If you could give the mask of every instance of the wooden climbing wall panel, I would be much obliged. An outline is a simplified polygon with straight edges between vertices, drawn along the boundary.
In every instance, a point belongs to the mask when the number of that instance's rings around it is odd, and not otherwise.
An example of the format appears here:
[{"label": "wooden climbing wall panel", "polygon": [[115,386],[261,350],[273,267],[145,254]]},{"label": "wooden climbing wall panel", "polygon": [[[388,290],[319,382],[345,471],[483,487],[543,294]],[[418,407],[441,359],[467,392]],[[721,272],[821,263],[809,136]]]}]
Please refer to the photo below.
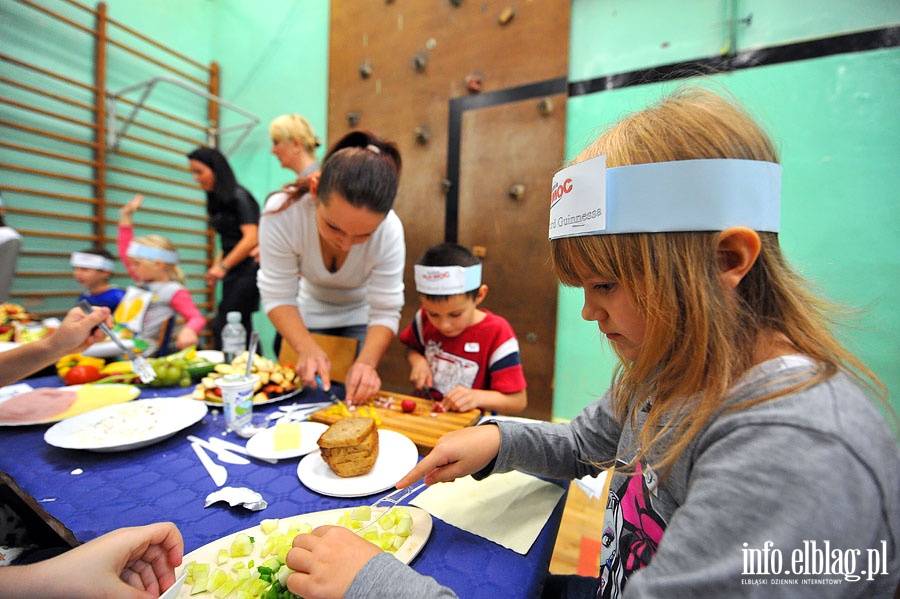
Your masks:
[{"label": "wooden climbing wall panel", "polygon": [[[528,385],[529,407],[524,415],[545,419],[551,418],[557,284],[549,269],[547,233],[551,176],[563,162],[570,3],[566,0],[538,0],[514,2],[455,0],[358,2],[350,0],[331,1],[328,145],[354,127],[369,129],[399,144],[403,160],[403,172],[395,209],[404,224],[407,245],[406,300],[401,326],[408,324],[419,305],[412,274],[414,262],[430,244],[453,240],[484,254],[484,281],[491,289],[483,306],[509,319],[518,336]],[[408,368],[401,346],[395,343],[380,370],[385,389],[409,393]]]}]

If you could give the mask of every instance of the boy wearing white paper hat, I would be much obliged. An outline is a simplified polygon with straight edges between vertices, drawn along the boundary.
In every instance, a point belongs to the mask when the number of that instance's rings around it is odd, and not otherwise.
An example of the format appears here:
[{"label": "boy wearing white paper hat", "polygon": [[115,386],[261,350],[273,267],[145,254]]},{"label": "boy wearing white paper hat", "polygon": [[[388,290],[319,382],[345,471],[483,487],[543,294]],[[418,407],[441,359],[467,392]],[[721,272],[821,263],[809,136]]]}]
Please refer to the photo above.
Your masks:
[{"label": "boy wearing white paper hat", "polygon": [[112,254],[103,248],[92,248],[71,253],[70,264],[73,268],[73,277],[85,291],[79,296],[78,301],[87,300],[91,305],[108,307],[113,313],[125,294],[125,290],[111,285],[109,280],[114,270],[114,258]]},{"label": "boy wearing white paper hat", "polygon": [[410,379],[418,390],[435,390],[430,395],[432,399],[441,399],[444,410],[465,411],[477,408],[485,411],[520,413],[527,405],[526,383],[520,358],[518,342],[510,324],[500,316],[478,307],[487,296],[488,286],[481,283],[481,262],[467,249],[457,244],[443,243],[430,247],[415,266],[415,282],[422,304],[413,321],[399,336],[408,349],[407,354],[411,369]]}]

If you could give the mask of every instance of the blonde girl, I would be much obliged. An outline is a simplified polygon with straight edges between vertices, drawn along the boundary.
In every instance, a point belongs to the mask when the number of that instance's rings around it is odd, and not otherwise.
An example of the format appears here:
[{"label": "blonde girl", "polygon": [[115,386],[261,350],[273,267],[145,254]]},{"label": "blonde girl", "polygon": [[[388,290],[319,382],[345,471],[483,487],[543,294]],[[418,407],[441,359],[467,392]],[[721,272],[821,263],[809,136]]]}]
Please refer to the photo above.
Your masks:
[{"label": "blonde girl", "polygon": [[[141,205],[144,197],[137,195],[120,209],[118,236],[118,250],[129,273],[144,294],[130,287],[132,303],[128,303],[129,297],[128,292],[116,312],[116,322],[138,322],[133,328],[138,337],[148,344],[146,353],[153,354],[165,349],[158,346],[162,329],[176,314],[186,322],[174,337],[175,348],[180,350],[199,343],[199,335],[206,323],[185,286],[185,277],[178,264],[179,260],[176,248],[169,240],[159,235],[133,236],[133,215]],[[140,310],[131,308],[141,306]]]},{"label": "blonde girl", "polygon": [[[623,120],[600,136],[554,178],[550,215],[551,259],[561,282],[584,290],[583,319],[595,322],[621,359],[610,390],[567,424],[497,421],[443,435],[432,452],[396,485],[402,489],[423,477],[429,485],[472,473],[477,478],[516,469],[544,476],[573,479],[607,471],[606,515],[594,528],[603,538],[598,577],[548,576],[543,597],[735,597],[739,596],[892,597],[900,575],[900,457],[896,438],[882,417],[884,387],[828,332],[826,304],[810,294],[786,262],[778,246],[781,169],[772,142],[742,109],[707,90],[685,89]],[[286,565],[298,571],[288,579],[289,590],[307,596],[329,597],[315,582],[327,557],[341,552],[342,580],[329,580],[350,598],[363,589],[383,596],[450,597],[454,594],[335,528],[296,537]]]}]

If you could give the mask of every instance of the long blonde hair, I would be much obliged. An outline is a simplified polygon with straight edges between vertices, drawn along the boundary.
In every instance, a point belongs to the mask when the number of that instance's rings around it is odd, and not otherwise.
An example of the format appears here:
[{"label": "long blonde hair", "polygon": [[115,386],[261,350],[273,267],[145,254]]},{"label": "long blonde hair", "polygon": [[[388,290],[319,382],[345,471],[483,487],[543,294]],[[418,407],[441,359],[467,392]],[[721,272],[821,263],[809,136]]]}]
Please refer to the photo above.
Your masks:
[{"label": "long blonde hair", "polygon": [[271,121],[269,128],[269,135],[273,141],[295,141],[304,147],[310,155],[313,155],[316,149],[321,145],[321,141],[314,133],[309,121],[301,115],[297,114],[282,114]]},{"label": "long blonde hair", "polygon": [[[166,238],[160,235],[153,234],[134,238],[133,242],[137,244],[178,253],[175,245]],[[170,278],[184,285],[186,284],[186,279],[184,273],[177,264],[171,264],[165,263],[165,269]],[[130,260],[138,260],[141,258],[130,258]]]},{"label": "long blonde hair", "polygon": [[[812,385],[845,369],[886,404],[886,389],[870,370],[828,332],[838,308],[808,292],[806,283],[787,265],[775,233],[760,233],[761,249],[758,258],[736,289],[737,302],[730,298],[719,279],[717,256],[718,232],[605,234],[552,240],[551,256],[555,272],[564,285],[581,286],[585,273],[594,273],[617,282],[632,296],[647,325],[639,354],[633,362],[620,357],[611,393],[614,410],[620,423],[635,423],[638,412],[653,398],[646,423],[638,433],[636,462],[651,459],[652,466],[666,472],[714,416],[721,411],[743,409]],[[574,164],[605,153],[608,167],[690,159],[729,158],[778,162],[777,152],[771,140],[745,111],[711,91],[690,86],[674,93],[649,108],[629,116],[603,133],[573,160]],[[723,404],[728,390],[753,364],[757,342],[772,333],[782,333],[800,353],[812,357],[820,366],[812,376],[799,378],[779,390],[727,408]]]}]

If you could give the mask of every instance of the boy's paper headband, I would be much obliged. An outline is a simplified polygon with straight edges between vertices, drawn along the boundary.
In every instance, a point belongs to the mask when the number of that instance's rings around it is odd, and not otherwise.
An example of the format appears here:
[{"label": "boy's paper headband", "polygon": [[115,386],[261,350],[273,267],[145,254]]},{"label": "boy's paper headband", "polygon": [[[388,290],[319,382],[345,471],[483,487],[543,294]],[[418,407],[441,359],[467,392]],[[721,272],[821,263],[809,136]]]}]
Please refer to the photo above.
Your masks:
[{"label": "boy's paper headband", "polygon": [[73,252],[70,257],[70,264],[72,267],[93,269],[107,271],[114,271],[114,265],[113,261],[100,255],[81,252]]},{"label": "boy's paper headband", "polygon": [[432,266],[414,265],[414,275],[417,293],[427,295],[454,295],[461,294],[480,288],[481,282],[482,264],[478,264],[467,267],[455,266]]},{"label": "boy's paper headband", "polygon": [[607,169],[605,155],[574,164],[560,171],[554,176],[551,194],[549,233],[550,239],[589,235],[649,232],[698,231],[720,231],[733,226],[745,226],[755,231],[779,231],[781,165],[769,162],[733,159],[702,159],[642,164]]},{"label": "boy's paper headband", "polygon": [[133,241],[129,244],[126,255],[131,258],[135,258],[158,261],[161,261],[167,264],[177,265],[180,261],[177,252],[145,245]]}]

